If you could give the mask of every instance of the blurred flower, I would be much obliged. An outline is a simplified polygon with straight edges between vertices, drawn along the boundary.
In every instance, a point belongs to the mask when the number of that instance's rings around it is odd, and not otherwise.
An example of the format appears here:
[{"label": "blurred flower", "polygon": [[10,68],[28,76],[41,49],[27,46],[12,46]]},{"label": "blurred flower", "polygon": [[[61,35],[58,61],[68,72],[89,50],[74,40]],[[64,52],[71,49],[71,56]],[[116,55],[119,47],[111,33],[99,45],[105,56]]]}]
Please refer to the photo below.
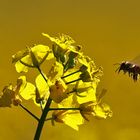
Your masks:
[{"label": "blurred flower", "polygon": [[22,101],[20,97],[20,93],[21,93],[25,86],[25,85],[22,81],[22,79],[26,78],[22,76],[18,78],[17,81],[16,85],[14,86],[13,87],[11,83],[10,85],[4,87],[3,91],[1,92],[0,99],[0,107],[11,107],[12,104],[16,106],[18,106]]},{"label": "blurred flower", "polygon": [[93,116],[97,117],[98,118],[102,118],[106,119],[108,117],[112,117],[113,114],[109,106],[110,105],[104,104],[106,103],[102,103],[95,105],[93,108]]}]

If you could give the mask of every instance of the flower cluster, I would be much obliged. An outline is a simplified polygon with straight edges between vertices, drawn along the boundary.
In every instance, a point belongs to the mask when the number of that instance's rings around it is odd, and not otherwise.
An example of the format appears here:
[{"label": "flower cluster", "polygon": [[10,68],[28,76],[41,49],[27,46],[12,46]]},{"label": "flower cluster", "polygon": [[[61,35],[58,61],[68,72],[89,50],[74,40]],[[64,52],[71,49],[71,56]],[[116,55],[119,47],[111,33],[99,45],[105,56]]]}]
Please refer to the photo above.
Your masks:
[{"label": "flower cluster", "polygon": [[[60,37],[51,37],[47,34],[42,34],[53,42],[52,47],[47,47],[49,46],[39,44],[32,47],[27,47],[25,50],[17,52],[16,54],[12,56],[12,61],[15,65],[16,71],[19,73],[26,73],[30,68],[37,69],[39,72],[35,80],[35,84],[26,81],[26,77],[23,75],[19,77],[15,86],[10,85],[5,87],[1,93],[0,100],[0,107],[11,107],[12,104],[16,106],[20,105],[23,100],[32,100],[36,105],[41,107],[42,111],[44,111],[49,98],[51,99],[51,105],[47,108],[51,113],[51,118],[45,120],[51,120],[52,124],[56,122],[64,123],[69,126],[78,131],[78,126],[84,123],[84,119],[85,120],[89,121],[89,116],[93,116],[99,118],[106,118],[112,116],[112,112],[107,104],[102,102],[103,95],[97,96],[96,91],[98,84],[103,73],[101,67],[97,68],[93,60],[89,57],[83,54],[82,47],[78,45],[74,45],[75,41],[70,37],[62,34]],[[53,63],[47,74],[41,70],[41,65],[46,61]],[[54,104],[55,108],[51,107],[52,104]]]}]

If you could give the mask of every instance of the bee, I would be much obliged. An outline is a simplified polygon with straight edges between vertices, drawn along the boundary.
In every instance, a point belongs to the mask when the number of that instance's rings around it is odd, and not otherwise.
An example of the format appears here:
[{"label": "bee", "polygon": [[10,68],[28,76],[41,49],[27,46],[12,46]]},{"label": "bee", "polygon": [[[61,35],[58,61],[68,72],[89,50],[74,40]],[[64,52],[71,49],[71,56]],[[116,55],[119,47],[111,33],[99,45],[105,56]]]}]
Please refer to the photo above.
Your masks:
[{"label": "bee", "polygon": [[120,65],[118,69],[115,71],[118,71],[119,74],[121,70],[122,72],[123,70],[124,74],[128,73],[129,77],[130,77],[135,81],[133,82],[137,81],[140,73],[140,65],[138,65],[128,61],[123,61]]},{"label": "bee", "polygon": [[131,77],[134,81],[135,83],[138,79],[140,74],[140,55],[139,55],[137,56],[131,61],[124,61],[119,64],[119,66],[116,71],[119,73],[121,72],[119,71],[123,71],[125,75],[127,72],[130,78]]}]

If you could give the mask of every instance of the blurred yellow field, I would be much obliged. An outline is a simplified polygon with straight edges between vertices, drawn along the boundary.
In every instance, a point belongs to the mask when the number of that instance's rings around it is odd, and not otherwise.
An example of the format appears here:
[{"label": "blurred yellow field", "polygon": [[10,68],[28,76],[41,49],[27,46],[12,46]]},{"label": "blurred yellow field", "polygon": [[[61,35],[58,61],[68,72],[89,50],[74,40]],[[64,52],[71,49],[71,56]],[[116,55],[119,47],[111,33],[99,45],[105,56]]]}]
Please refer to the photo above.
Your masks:
[{"label": "blurred yellow field", "polygon": [[[60,0],[55,1],[47,0],[36,1],[30,0],[18,1],[16,0],[12,1],[4,0],[0,2],[0,28],[1,36],[0,41],[1,49],[0,62],[1,66],[0,71],[0,90],[2,91],[3,87],[11,82],[15,84],[18,77],[22,75],[17,73],[14,66],[12,63],[12,55],[19,51],[37,44],[51,45],[51,42],[41,35],[43,33],[47,33],[51,36],[58,36],[63,33],[69,35],[75,40],[77,44],[81,45],[84,53],[86,55],[93,59],[97,67],[103,66],[103,75],[100,79],[100,82],[97,88],[97,93],[101,93],[102,89],[107,89],[107,91],[103,101],[109,104],[113,112],[113,116],[105,120],[100,119],[90,118],[90,121],[79,127],[79,131],[76,131],[64,124],[55,123],[53,127],[50,122],[46,122],[43,129],[40,140],[44,140],[48,139],[53,140],[63,139],[72,140],[104,140],[139,140],[140,134],[140,112],[139,110],[140,106],[139,102],[140,98],[140,79],[136,83],[128,75],[124,75],[121,71],[119,75],[116,71],[119,65],[113,65],[125,61],[130,61],[137,56],[140,55],[140,26],[140,11],[139,6],[140,2],[138,0],[130,1],[123,0],[121,1],[114,0],[114,1],[109,0],[105,1],[101,0],[97,1],[93,0]],[[15,140],[32,140],[36,131],[37,123],[32,117],[19,107],[14,107],[10,108],[0,108],[0,125],[1,123],[0,132],[0,140],[8,140],[6,139]],[[36,116],[40,116],[41,112],[39,108],[35,106],[32,101],[23,103],[25,106],[33,112]],[[29,81],[34,82],[34,77],[38,72],[31,69],[26,75]],[[44,72],[48,72],[47,67],[43,67]],[[56,98],[56,102],[60,102]]]}]

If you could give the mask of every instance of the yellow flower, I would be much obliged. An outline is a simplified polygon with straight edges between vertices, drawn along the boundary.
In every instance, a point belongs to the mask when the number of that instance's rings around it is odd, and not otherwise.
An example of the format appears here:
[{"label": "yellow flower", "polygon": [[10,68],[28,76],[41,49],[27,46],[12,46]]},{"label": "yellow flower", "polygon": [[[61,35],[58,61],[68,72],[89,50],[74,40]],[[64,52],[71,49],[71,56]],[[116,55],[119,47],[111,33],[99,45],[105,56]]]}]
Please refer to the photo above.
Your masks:
[{"label": "yellow flower", "polygon": [[[43,108],[44,108],[48,98],[50,94],[48,82],[47,84],[46,82],[42,76],[43,75],[39,74],[36,79],[35,84],[36,82],[36,88],[35,95],[33,99],[35,104],[38,106],[40,106],[40,103]],[[44,75],[47,80],[48,78]]]},{"label": "yellow flower", "polygon": [[101,67],[97,68],[96,67],[95,63],[94,62],[90,57],[82,55],[79,55],[78,60],[79,62],[82,66],[81,65],[80,69],[82,73],[80,76],[81,76],[82,80],[86,82],[91,81],[96,82],[98,85],[98,83],[100,80],[100,78],[103,74],[102,68]]},{"label": "yellow flower", "polygon": [[82,48],[79,46],[73,46],[72,44],[76,42],[70,37],[71,36],[65,35],[63,34],[58,37],[52,37],[47,34],[45,34],[43,33],[44,36],[48,38],[53,42],[54,42],[53,46],[52,47],[53,53],[56,59],[56,61],[60,62],[65,65],[65,68],[63,69],[67,70],[69,68],[73,68],[75,64],[75,57],[78,57],[76,56],[81,54],[80,49]]},{"label": "yellow flower", "polygon": [[[61,110],[63,111],[59,110],[61,111],[54,111],[53,114],[53,118],[56,122],[60,122],[65,124],[69,126],[78,131],[79,129],[79,125],[83,124],[84,122],[84,120],[82,116],[81,115],[79,110]],[[79,105],[75,97],[75,95],[71,95],[69,96],[65,99],[61,101],[58,105],[59,108],[78,108],[79,106]]]},{"label": "yellow flower", "polygon": [[33,99],[35,95],[34,96],[35,92],[35,86],[33,84],[26,81],[26,77],[24,76],[23,75],[20,79],[22,80],[23,85],[21,87],[22,90],[20,92],[21,97],[26,100]]},{"label": "yellow flower", "polygon": [[65,50],[69,48],[69,49],[74,47],[71,45],[76,42],[69,36],[64,34],[60,35],[59,39],[58,37],[52,37],[47,34],[43,33],[42,32],[43,36],[44,36],[50,39],[51,41],[55,43],[63,49]]},{"label": "yellow flower", "polygon": [[77,101],[79,104],[80,104],[91,101],[94,102],[96,102],[96,90],[97,84],[96,84],[92,82],[84,82],[80,81],[78,82],[77,83],[75,88],[75,92],[77,96],[76,95]]},{"label": "yellow flower", "polygon": [[108,117],[112,117],[112,112],[110,108],[107,104],[104,103],[96,104],[94,102],[90,101],[91,102],[87,102],[80,105],[80,110],[81,114],[84,118],[85,120],[89,121],[88,117],[86,116],[92,115],[97,118],[98,118],[102,119],[100,118],[105,119]]},{"label": "yellow flower", "polygon": [[80,104],[80,111],[82,116],[87,120],[88,120],[87,116],[90,115],[92,115],[97,118],[102,118],[106,119],[108,117],[112,117],[112,113],[113,114],[110,108],[107,104],[103,103],[102,104],[102,99],[106,92],[106,91],[104,88],[101,93],[102,94],[98,94],[97,97],[97,98],[96,102],[90,101]]},{"label": "yellow flower", "polygon": [[102,118],[106,119],[108,117],[112,117],[113,113],[110,108],[108,104],[107,106],[107,104],[102,102],[102,100],[107,90],[105,89],[104,88],[100,94],[97,94],[97,101],[93,108],[93,115],[97,118]]},{"label": "yellow flower", "polygon": [[78,104],[77,98],[75,94],[71,94],[73,95],[70,95],[59,103],[58,106],[60,108],[72,108],[70,107],[74,108],[78,108],[79,106],[79,102]]},{"label": "yellow flower", "polygon": [[83,118],[79,112],[80,111],[74,111],[68,110],[70,111],[54,111],[52,115],[54,121],[61,123],[63,123],[69,126],[75,130],[79,131],[77,130],[79,130],[79,125],[80,125],[84,123],[84,119]]},{"label": "yellow flower", "polygon": [[[67,87],[68,91],[67,89],[69,96],[70,94],[74,94],[78,95],[76,97],[79,104],[90,101],[96,102],[96,93],[97,81],[96,83],[94,82],[83,82],[82,80],[78,80],[78,81],[73,82],[69,84],[68,85],[68,89]],[[81,72],[76,72],[78,73],[75,73],[71,75],[64,78],[64,80],[67,84],[68,83],[77,79],[79,79]],[[74,72],[75,71],[77,70],[73,69],[72,70],[68,70],[64,76],[67,75],[68,75]]]},{"label": "yellow flower", "polygon": [[15,65],[17,72],[26,72],[28,71],[28,67],[33,67],[31,68],[39,66],[46,60],[44,59],[48,60],[53,58],[53,55],[48,46],[42,45],[35,45],[34,47],[30,48],[28,48],[25,50],[17,52],[16,54],[12,56],[12,62],[16,64]]},{"label": "yellow flower", "polygon": [[[36,83],[36,87],[39,93],[40,98],[44,98],[42,99],[47,100],[50,93],[49,90],[49,86],[47,82],[46,84],[46,82],[40,73],[36,78],[35,83]],[[44,75],[47,80],[48,78]]]},{"label": "yellow flower", "polygon": [[[11,107],[11,104],[17,105],[21,103],[20,95],[25,100],[32,99],[36,105],[41,106],[43,109],[48,99],[48,97],[52,99],[53,103],[57,103],[58,108],[52,110],[58,110],[53,112],[52,117],[52,122],[59,122],[64,123],[69,126],[76,130],[78,130],[79,125],[83,124],[84,120],[89,120],[87,116],[91,115],[97,118],[106,118],[112,116],[112,112],[110,108],[106,103],[102,103],[103,94],[96,94],[96,90],[97,86],[100,81],[100,77],[103,75],[102,68],[97,68],[93,60],[89,57],[84,55],[81,51],[81,46],[74,46],[75,41],[70,37],[63,34],[59,37],[52,37],[47,34],[42,33],[53,42],[52,49],[49,49],[49,47],[44,45],[36,45],[31,48],[27,48],[26,50],[18,52],[18,53],[12,56],[12,62],[15,63],[16,68],[17,72],[27,72],[29,68],[37,68],[40,73],[36,78],[34,85],[26,81],[26,77],[23,76],[19,78],[16,87],[9,86],[4,89],[0,99],[0,106],[6,107],[7,106]],[[47,75],[47,76],[41,71],[40,66],[45,60],[49,60],[54,58],[54,64],[51,68]],[[10,95],[6,102],[3,101]],[[49,105],[50,110],[51,112],[51,107]]]},{"label": "yellow flower", "polygon": [[80,107],[80,112],[82,116],[85,120],[89,121],[88,116],[91,115],[92,115],[93,111],[93,107],[94,103],[92,101],[88,101],[90,102],[87,102],[80,104],[80,105],[79,109]]},{"label": "yellow flower", "polygon": [[[21,90],[20,94],[22,97],[23,98],[26,100],[32,99],[37,106],[40,106],[40,102],[43,106],[44,107],[50,93],[49,92],[49,87],[45,80],[43,78],[41,74],[39,74],[36,78],[35,85],[31,84],[32,83],[27,82],[25,78],[23,79],[22,79],[24,84],[26,85],[22,91]],[[46,79],[48,78],[45,75]]]}]

